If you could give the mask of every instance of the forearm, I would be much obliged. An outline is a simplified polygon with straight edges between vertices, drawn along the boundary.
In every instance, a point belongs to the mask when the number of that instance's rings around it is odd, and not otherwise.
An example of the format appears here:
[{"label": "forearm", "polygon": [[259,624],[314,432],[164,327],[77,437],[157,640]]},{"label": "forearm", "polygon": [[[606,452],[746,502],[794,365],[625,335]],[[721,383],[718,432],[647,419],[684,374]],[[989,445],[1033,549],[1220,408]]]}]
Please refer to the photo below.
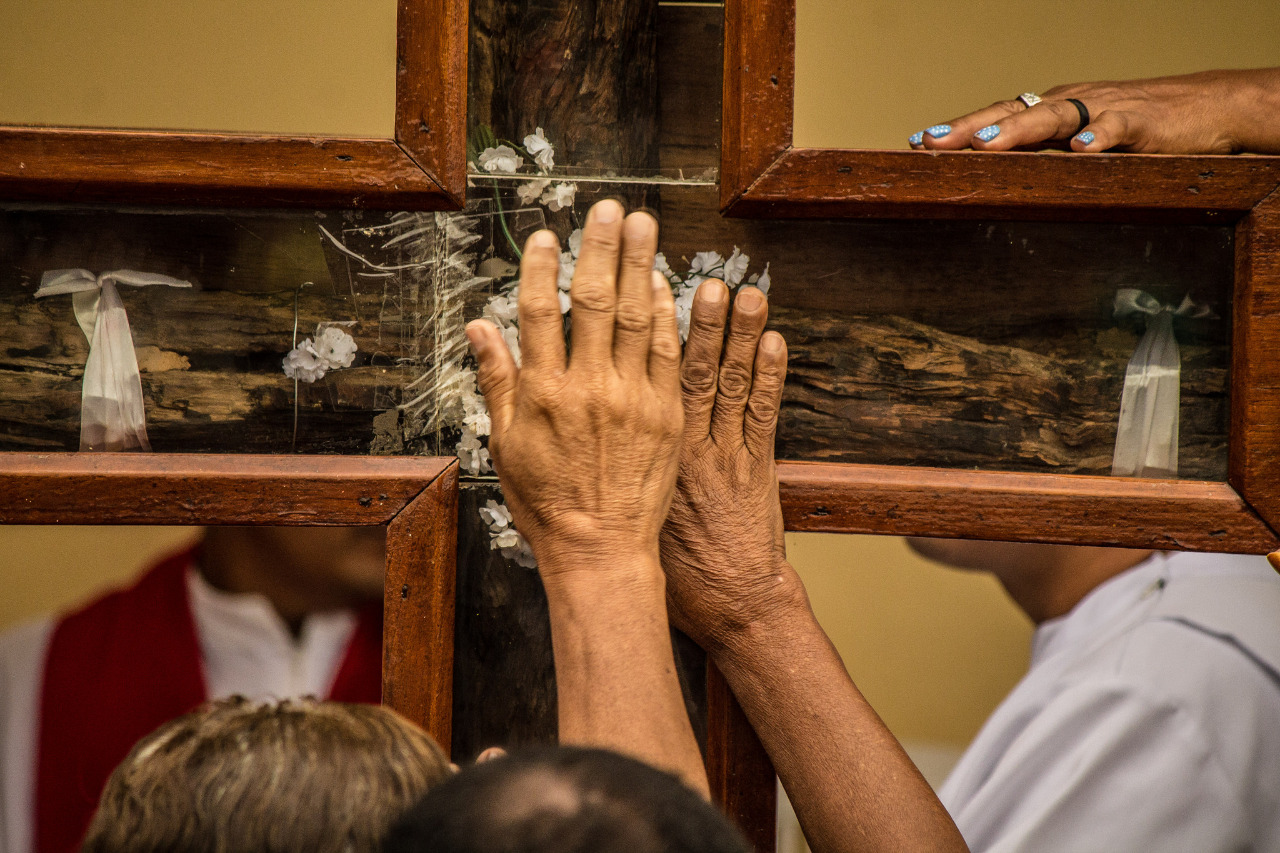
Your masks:
[{"label": "forearm", "polygon": [[[701,755],[692,731],[675,667],[666,612],[664,580],[655,550],[654,554],[631,558],[623,563],[596,555],[579,569],[561,562],[543,568],[549,603],[557,684],[560,743],[607,748],[622,752],[680,776],[690,787],[709,797],[709,787]],[[602,560],[610,570],[601,571]]]},{"label": "forearm", "polygon": [[1232,107],[1230,122],[1238,150],[1251,153],[1268,154],[1280,154],[1280,68],[1222,72],[1231,90],[1231,96],[1228,101]]},{"label": "forearm", "polygon": [[951,819],[911,761],[848,676],[838,655],[814,617],[801,588],[788,612],[750,626],[712,654],[764,744],[793,803],[810,845],[819,853],[853,851],[959,851],[968,849]]}]

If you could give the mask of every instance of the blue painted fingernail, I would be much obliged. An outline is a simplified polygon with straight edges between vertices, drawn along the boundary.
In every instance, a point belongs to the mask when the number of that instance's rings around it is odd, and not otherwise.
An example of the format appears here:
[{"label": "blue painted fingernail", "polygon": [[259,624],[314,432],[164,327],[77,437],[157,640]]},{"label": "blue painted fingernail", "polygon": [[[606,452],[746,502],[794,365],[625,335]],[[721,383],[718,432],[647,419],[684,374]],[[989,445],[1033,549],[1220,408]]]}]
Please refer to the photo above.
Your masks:
[{"label": "blue painted fingernail", "polygon": [[910,145],[918,145],[922,144],[924,131],[920,131],[909,136],[908,141]]},{"label": "blue painted fingernail", "polygon": [[936,139],[944,137],[950,133],[953,128],[947,124],[939,124],[928,128],[923,132]]},{"label": "blue painted fingernail", "polygon": [[974,134],[977,138],[984,142],[990,142],[1000,134],[1001,130],[998,125],[991,125],[981,129]]},{"label": "blue painted fingernail", "polygon": [[1088,131],[1083,131],[1076,136],[1075,138],[1084,145],[1090,145],[1095,139],[1095,133]]}]

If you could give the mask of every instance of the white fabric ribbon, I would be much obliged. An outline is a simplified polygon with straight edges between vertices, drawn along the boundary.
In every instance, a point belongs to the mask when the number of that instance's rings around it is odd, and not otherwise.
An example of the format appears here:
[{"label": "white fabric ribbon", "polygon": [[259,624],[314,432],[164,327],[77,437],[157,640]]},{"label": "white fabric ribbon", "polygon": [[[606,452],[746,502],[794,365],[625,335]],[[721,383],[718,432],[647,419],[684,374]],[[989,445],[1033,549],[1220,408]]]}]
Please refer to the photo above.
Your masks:
[{"label": "white fabric ribbon", "polygon": [[1197,305],[1187,296],[1177,308],[1164,304],[1146,292],[1133,288],[1120,288],[1115,295],[1114,317],[1121,318],[1137,314],[1147,315],[1146,330],[1127,366],[1122,396],[1112,472],[1116,476],[1149,477],[1176,477],[1178,468],[1180,382],[1180,354],[1173,328],[1173,317],[1206,318],[1214,315],[1206,305]]},{"label": "white fabric ribbon", "polygon": [[127,316],[116,286],[120,284],[138,287],[156,285],[190,288],[192,284],[164,275],[127,270],[116,270],[96,276],[84,269],[46,270],[35,298],[72,293],[75,316],[90,345],[83,378],[80,451],[140,449],[150,451],[146,428],[140,376]]}]

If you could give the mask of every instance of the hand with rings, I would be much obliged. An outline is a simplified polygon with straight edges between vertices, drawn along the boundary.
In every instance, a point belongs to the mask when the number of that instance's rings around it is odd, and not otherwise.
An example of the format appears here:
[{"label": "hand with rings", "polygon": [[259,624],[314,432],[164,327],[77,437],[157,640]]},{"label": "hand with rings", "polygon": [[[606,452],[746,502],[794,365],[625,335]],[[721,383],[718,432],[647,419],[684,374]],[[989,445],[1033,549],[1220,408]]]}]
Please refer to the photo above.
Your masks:
[{"label": "hand with rings", "polygon": [[1120,152],[1182,154],[1280,153],[1280,69],[1255,69],[1239,71],[1210,71],[1186,75],[1132,81],[1087,83],[1058,86],[1040,94],[1029,92],[921,131],[908,138],[912,148],[919,150],[955,150],[969,148],[986,151],[1033,150],[1058,147],[1081,153]]}]

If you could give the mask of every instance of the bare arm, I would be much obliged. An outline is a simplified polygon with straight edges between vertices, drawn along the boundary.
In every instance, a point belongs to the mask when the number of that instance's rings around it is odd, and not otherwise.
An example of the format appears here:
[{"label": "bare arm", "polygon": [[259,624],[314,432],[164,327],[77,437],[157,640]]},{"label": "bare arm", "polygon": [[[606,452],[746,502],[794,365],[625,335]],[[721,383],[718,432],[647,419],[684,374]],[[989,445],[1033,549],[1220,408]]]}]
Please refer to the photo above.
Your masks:
[{"label": "bare arm", "polygon": [[[950,150],[968,148],[991,151],[1061,146],[1077,152],[1093,153],[1107,151],[1174,154],[1280,153],[1280,68],[1221,70],[1142,80],[1081,83],[1059,86],[1042,93],[1043,101],[1029,108],[1017,99],[1002,101],[921,132],[911,139],[912,148]],[[1078,99],[1089,112],[1090,123],[1081,129],[1079,113],[1069,99]]]},{"label": "bare arm", "polygon": [[672,621],[701,643],[719,666],[770,754],[814,851],[943,851],[967,849],[957,829],[920,774],[857,689],[811,611],[802,584],[784,555],[783,526],[773,455],[774,438],[786,364],[786,345],[776,333],[762,334],[767,314],[765,297],[746,287],[738,295],[727,340],[722,345],[729,298],[720,281],[703,284],[695,299],[684,363],[685,438],[675,499],[663,533],[662,554]]},{"label": "bare arm", "polygon": [[658,536],[673,493],[682,421],[679,387],[679,345],[673,299],[666,281],[652,271],[658,226],[648,214],[634,213],[623,221],[621,205],[607,200],[591,208],[572,284],[572,356],[566,353],[557,289],[559,242],[551,232],[539,232],[529,239],[522,262],[519,308],[523,365],[518,368],[498,330],[484,320],[471,323],[467,331],[480,365],[478,378],[492,418],[491,454],[515,521],[533,548],[548,597],[556,668],[561,742],[617,749],[677,774],[706,797],[709,787],[676,676],[664,603],[665,583],[658,557]]}]

